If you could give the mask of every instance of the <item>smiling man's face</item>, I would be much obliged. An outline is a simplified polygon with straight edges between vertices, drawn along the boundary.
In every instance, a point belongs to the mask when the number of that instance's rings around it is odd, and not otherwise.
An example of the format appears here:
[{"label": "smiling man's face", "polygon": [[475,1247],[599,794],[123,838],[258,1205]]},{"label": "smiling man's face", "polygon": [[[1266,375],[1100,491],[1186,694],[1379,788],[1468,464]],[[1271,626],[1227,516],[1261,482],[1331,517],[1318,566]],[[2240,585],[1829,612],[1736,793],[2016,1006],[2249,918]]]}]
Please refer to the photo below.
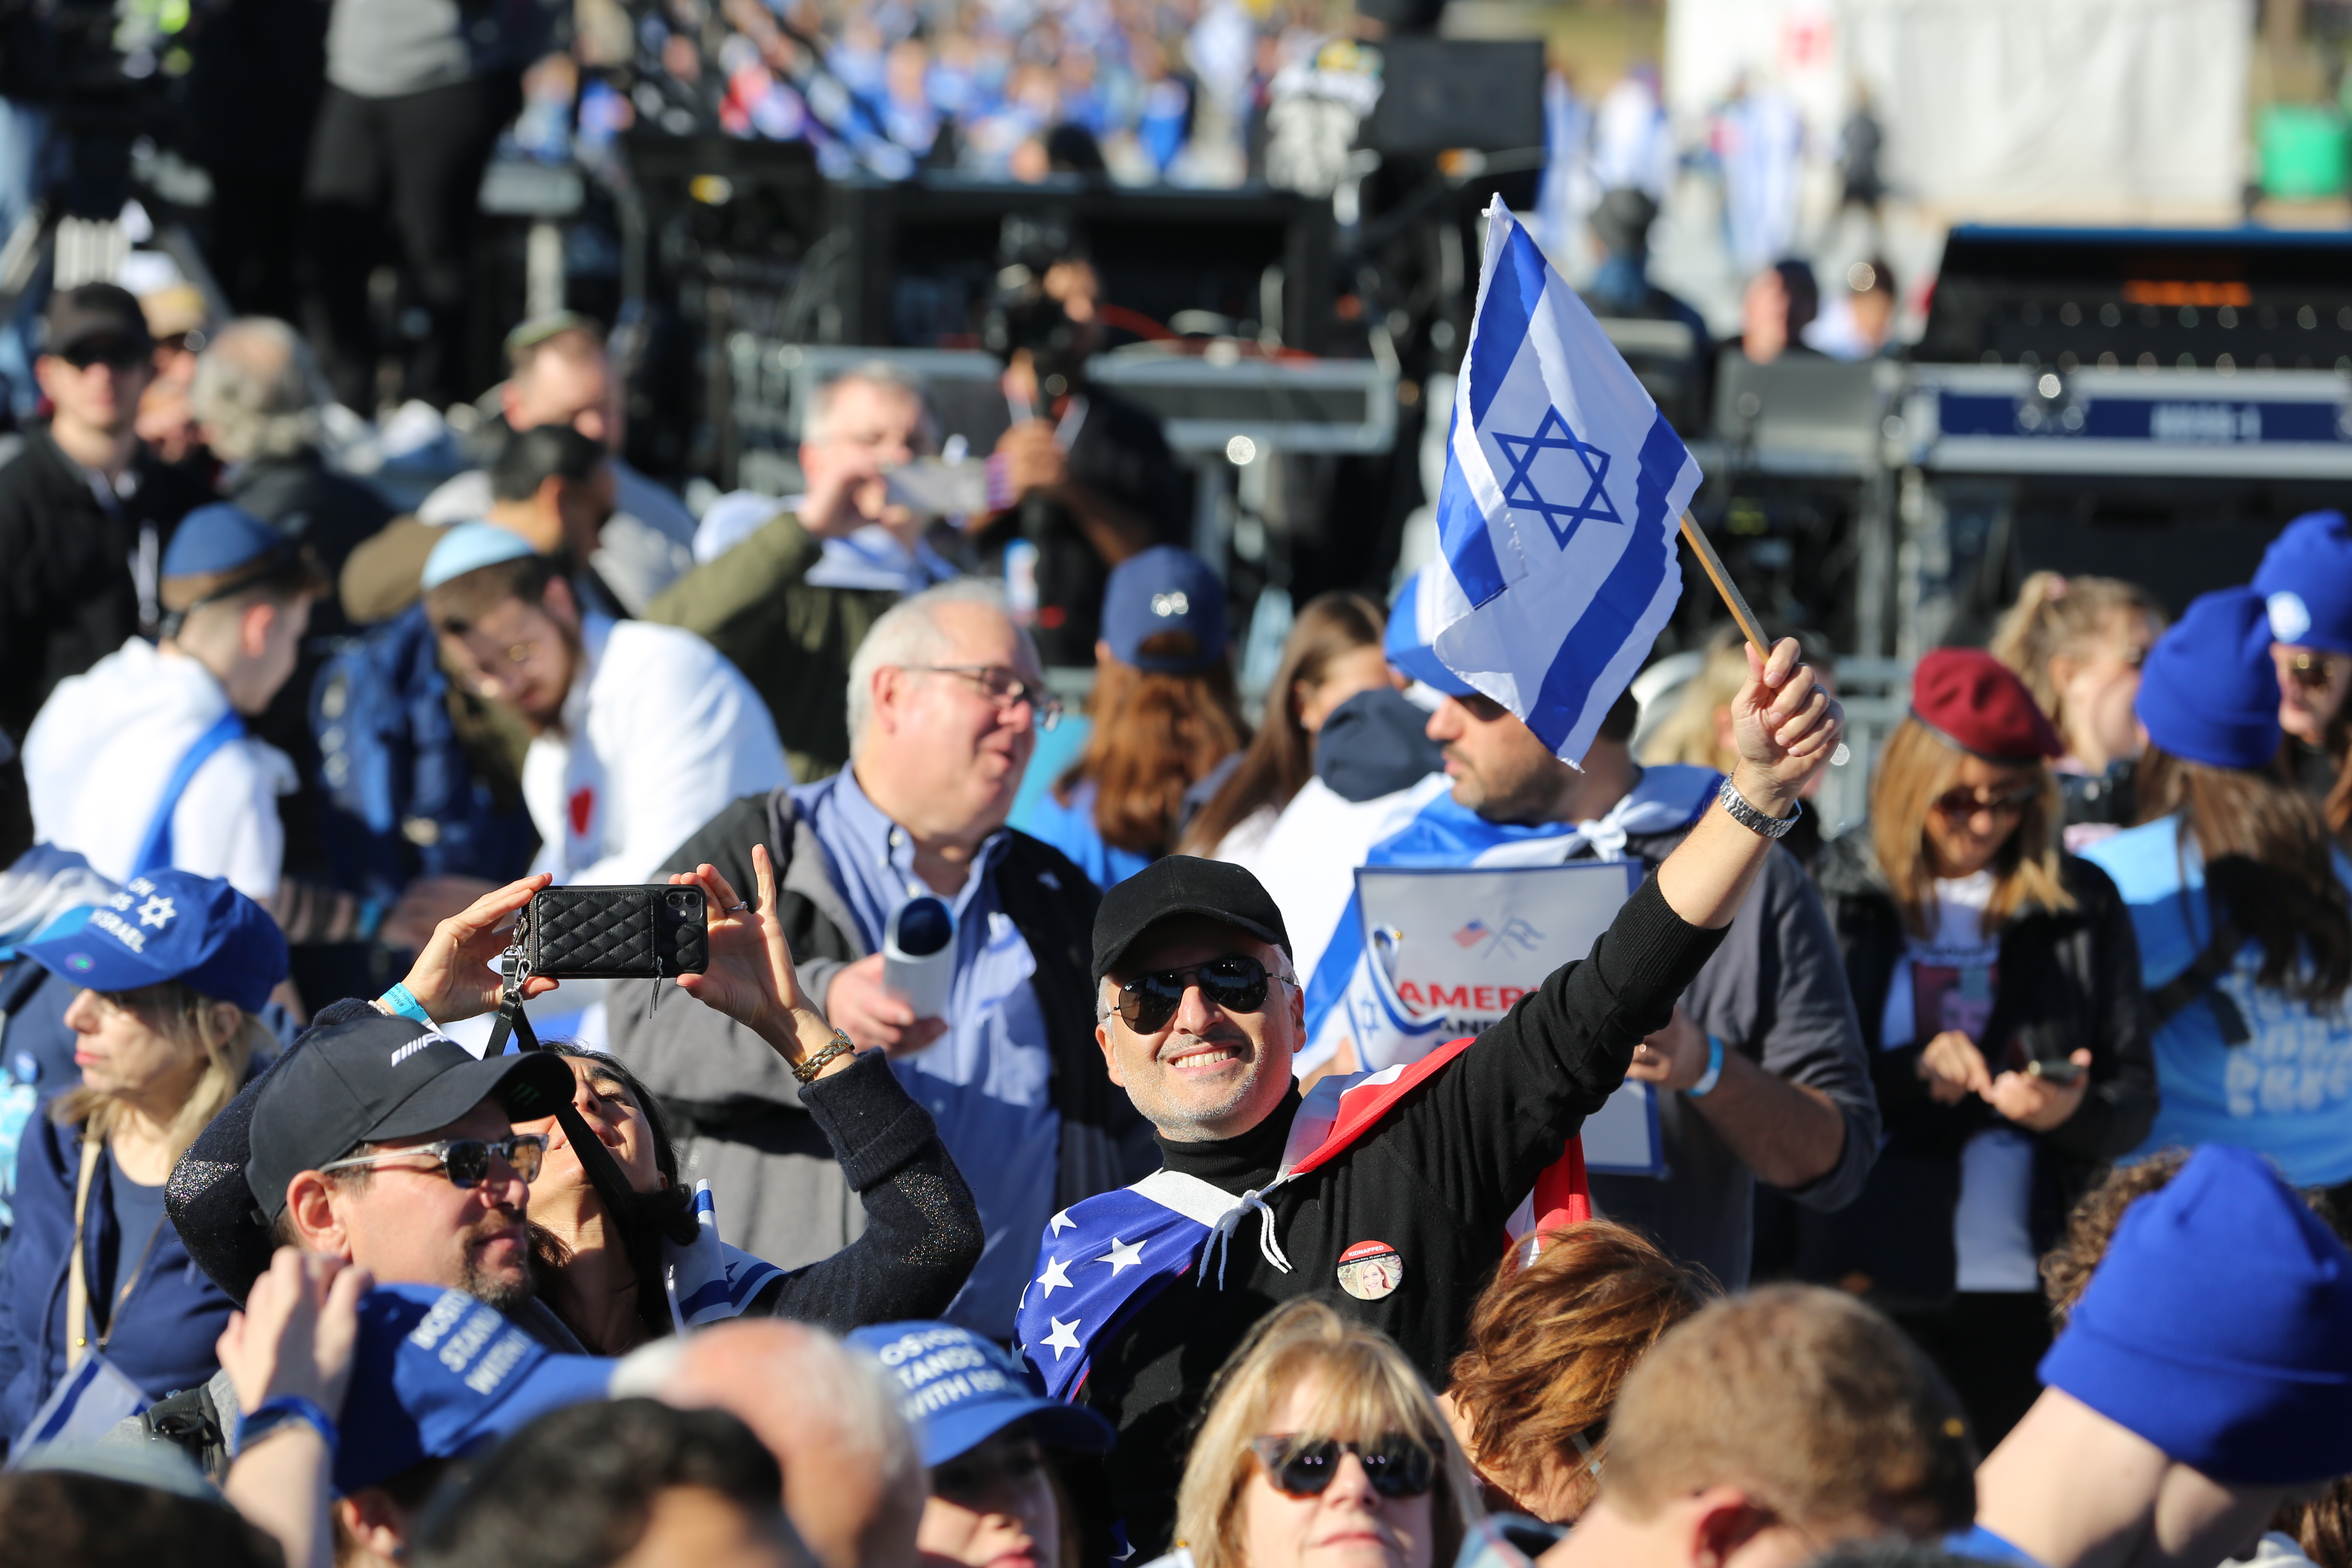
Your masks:
[{"label": "smiling man's face", "polygon": [[[1110,1010],[1096,1030],[1112,1081],[1126,1089],[1139,1111],[1171,1142],[1196,1142],[1233,1137],[1254,1127],[1279,1104],[1291,1080],[1293,1058],[1303,1038],[1303,993],[1281,948],[1203,916],[1178,916],[1156,923],[1122,955],[1118,967],[1098,987]],[[1236,1013],[1206,999],[1195,976],[1189,976],[1181,1003],[1162,1027],[1148,1033],[1134,1029],[1117,1010],[1122,984],[1156,971],[1190,969],[1230,955],[1255,958],[1271,977],[1263,1006],[1253,1012]]]}]

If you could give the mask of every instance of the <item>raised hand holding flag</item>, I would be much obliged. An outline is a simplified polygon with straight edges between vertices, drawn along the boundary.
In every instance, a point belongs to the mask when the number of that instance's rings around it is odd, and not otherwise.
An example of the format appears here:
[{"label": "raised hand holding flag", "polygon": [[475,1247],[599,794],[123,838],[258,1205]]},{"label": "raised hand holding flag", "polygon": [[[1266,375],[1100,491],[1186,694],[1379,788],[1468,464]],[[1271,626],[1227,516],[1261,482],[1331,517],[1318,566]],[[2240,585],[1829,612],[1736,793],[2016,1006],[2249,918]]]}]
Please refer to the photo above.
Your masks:
[{"label": "raised hand holding flag", "polygon": [[1675,542],[1678,522],[1759,651],[1769,647],[1684,510],[1702,479],[1699,468],[1594,319],[1498,197],[1490,205],[1477,306],[1456,392],[1446,468],[1436,510],[1440,549],[1419,602],[1424,638],[1449,669],[1515,713],[1563,760],[1580,763],[1607,711],[1637,671],[1678,600],[1682,584]]}]

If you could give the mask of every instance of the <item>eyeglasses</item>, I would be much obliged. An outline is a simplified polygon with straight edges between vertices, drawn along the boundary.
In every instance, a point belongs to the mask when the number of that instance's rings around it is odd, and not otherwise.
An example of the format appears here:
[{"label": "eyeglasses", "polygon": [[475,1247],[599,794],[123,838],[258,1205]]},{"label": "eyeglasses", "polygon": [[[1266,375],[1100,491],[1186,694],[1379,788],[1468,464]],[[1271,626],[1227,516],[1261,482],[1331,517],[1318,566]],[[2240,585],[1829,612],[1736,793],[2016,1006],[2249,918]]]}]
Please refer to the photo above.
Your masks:
[{"label": "eyeglasses", "polygon": [[1980,798],[1974,790],[1965,787],[1951,789],[1932,801],[1932,808],[1944,816],[1967,818],[1981,811],[1999,816],[2020,814],[2042,793],[2042,785],[2033,783],[1990,798]]},{"label": "eyeglasses", "polygon": [[2334,683],[2338,677],[2339,667],[2336,659],[2326,653],[2305,650],[2295,653],[2288,661],[2288,672],[2294,684],[2305,689],[2323,689]]},{"label": "eyeglasses", "polygon": [[[451,1184],[462,1190],[472,1190],[488,1179],[492,1154],[502,1160],[527,1186],[540,1173],[549,1140],[539,1134],[512,1134],[500,1140],[454,1139],[336,1161],[319,1168],[322,1173],[341,1169],[377,1167],[418,1156],[431,1157]],[[402,1166],[424,1173],[429,1167]]]},{"label": "eyeglasses", "polygon": [[1042,731],[1055,729],[1063,710],[1061,702],[1039,686],[1002,667],[977,665],[911,665],[903,668],[919,671],[950,674],[974,682],[999,709],[1008,709],[1026,703],[1032,707],[1036,729]]},{"label": "eyeglasses", "polygon": [[1114,1010],[1136,1033],[1156,1035],[1169,1025],[1190,985],[1198,983],[1205,1000],[1233,1014],[1255,1014],[1265,1006],[1271,977],[1262,962],[1249,955],[1233,954],[1198,965],[1150,972],[1122,984]]},{"label": "eyeglasses", "polygon": [[1435,1458],[1429,1447],[1408,1433],[1388,1433],[1367,1444],[1299,1435],[1277,1435],[1255,1437],[1250,1444],[1276,1489],[1291,1497],[1318,1496],[1327,1490],[1336,1478],[1343,1454],[1357,1456],[1374,1491],[1391,1500],[1422,1497],[1432,1490],[1436,1468]]}]

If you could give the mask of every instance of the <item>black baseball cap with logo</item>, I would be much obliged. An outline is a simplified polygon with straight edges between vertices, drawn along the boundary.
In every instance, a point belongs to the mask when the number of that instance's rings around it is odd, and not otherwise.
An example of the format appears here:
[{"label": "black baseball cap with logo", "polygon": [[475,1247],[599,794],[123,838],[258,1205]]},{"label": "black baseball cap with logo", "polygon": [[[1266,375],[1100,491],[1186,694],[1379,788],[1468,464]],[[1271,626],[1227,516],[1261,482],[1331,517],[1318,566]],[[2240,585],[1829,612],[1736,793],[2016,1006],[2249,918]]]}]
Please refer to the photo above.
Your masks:
[{"label": "black baseball cap with logo", "polygon": [[551,1116],[574,1091],[574,1076],[562,1058],[540,1051],[478,1059],[450,1037],[407,1018],[370,1010],[317,1033],[284,1060],[261,1086],[250,1126],[246,1181],[263,1215],[273,1224],[285,1208],[287,1184],[301,1171],[319,1169],[362,1144],[420,1136],[460,1120],[486,1100],[498,1099],[512,1121]]},{"label": "black baseball cap with logo", "polygon": [[1194,915],[1216,921],[1280,947],[1286,955],[1292,950],[1280,909],[1253,873],[1239,865],[1195,857],[1167,855],[1110,889],[1103,897],[1093,929],[1093,972],[1097,980],[1112,973],[1124,954],[1152,925],[1177,915]]}]

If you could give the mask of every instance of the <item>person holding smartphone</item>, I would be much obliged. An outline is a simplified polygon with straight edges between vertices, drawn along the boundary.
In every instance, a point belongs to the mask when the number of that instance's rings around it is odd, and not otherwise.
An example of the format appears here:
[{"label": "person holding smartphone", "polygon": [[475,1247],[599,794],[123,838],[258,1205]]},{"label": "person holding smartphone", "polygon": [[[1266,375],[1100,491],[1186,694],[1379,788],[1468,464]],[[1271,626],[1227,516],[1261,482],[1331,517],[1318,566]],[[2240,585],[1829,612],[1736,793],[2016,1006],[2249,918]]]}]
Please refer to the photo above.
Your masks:
[{"label": "person holding smartphone", "polygon": [[1870,822],[1831,843],[1816,872],[1871,1053],[1874,1084],[1888,1138],[1860,1200],[1843,1213],[1800,1215],[1797,1269],[1808,1278],[1854,1289],[1895,1315],[1959,1389],[1981,1443],[1995,1444],[2037,1396],[2034,1368],[2051,1338],[2036,1267],[2071,1206],[2100,1168],[2144,1138],[2157,1108],[2149,1023],[2130,913],[2105,874],[2060,849],[2063,808],[2051,763],[2064,745],[2020,678],[1983,650],[1949,648],[1929,653],[1915,672],[1910,714],[1886,742],[1873,787]]}]

